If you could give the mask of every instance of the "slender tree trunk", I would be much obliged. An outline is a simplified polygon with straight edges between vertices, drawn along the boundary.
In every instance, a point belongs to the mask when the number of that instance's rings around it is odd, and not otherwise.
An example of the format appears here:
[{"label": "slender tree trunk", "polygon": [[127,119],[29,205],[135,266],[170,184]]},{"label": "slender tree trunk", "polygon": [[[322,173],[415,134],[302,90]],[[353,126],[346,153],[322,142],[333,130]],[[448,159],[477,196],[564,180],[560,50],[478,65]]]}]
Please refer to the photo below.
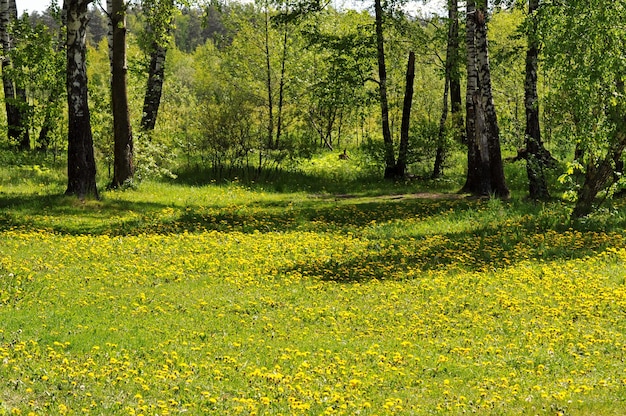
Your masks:
[{"label": "slender tree trunk", "polygon": [[273,138],[274,132],[273,96],[271,62],[269,33],[270,25],[269,6],[266,2],[265,9],[265,47],[266,69],[266,82],[268,106],[268,115],[267,138],[267,147],[271,149],[274,147],[274,142]]},{"label": "slender tree trunk", "polygon": [[98,197],[96,182],[96,169],[93,146],[93,142],[88,101],[88,94],[86,64],[86,32],[88,20],[87,13],[87,7],[91,0],[67,0],[67,5],[67,84],[68,106],[68,186],[65,194],[70,195],[75,195],[80,198],[89,197]]},{"label": "slender tree trunk", "polygon": [[285,85],[286,63],[287,58],[288,36],[288,32],[287,27],[285,22],[283,30],[283,48],[281,60],[281,71],[279,85],[279,91],[277,115],[277,128],[275,142],[274,141],[275,148],[278,148],[281,139],[283,123],[284,90]]},{"label": "slender tree trunk", "polygon": [[400,135],[399,152],[394,174],[397,178],[401,178],[405,176],[408,154],[410,118],[414,89],[415,67],[415,55],[413,51],[410,51],[407,66],[405,89]]},{"label": "slender tree trunk", "polygon": [[143,130],[148,131],[154,130],[156,123],[161,100],[165,73],[165,66],[167,50],[167,46],[154,41],[152,45],[152,50],[147,82],[146,93],[144,98],[142,119],[141,120],[141,126]]},{"label": "slender tree trunk", "polygon": [[458,6],[458,0],[448,0],[448,4],[450,25],[449,37],[448,42],[452,59],[450,67],[450,92],[451,114],[453,119],[454,125],[457,130],[458,140],[462,143],[467,143],[462,108],[462,98],[461,79],[459,47],[459,29]]},{"label": "slender tree trunk", "polygon": [[476,43],[479,73],[479,81],[485,113],[485,118],[489,157],[491,191],[498,197],[503,198],[508,198],[510,193],[505,181],[504,170],[500,146],[499,129],[495,107],[493,99],[490,72],[490,67],[488,49],[488,41],[486,20],[488,8],[488,1],[484,0],[481,5],[476,10]]},{"label": "slender tree trunk", "polygon": [[[448,97],[452,88],[455,95],[454,99],[459,101],[454,103],[457,117],[460,109],[460,84],[458,69],[456,64],[458,52],[458,31],[457,0],[448,0],[448,19],[449,21],[445,67],[444,86],[442,113],[439,126],[437,147],[435,161],[432,176],[435,179],[440,177],[443,173],[443,167],[445,155],[445,126],[448,114]],[[453,83],[453,71],[456,79]]]},{"label": "slender tree trunk", "polygon": [[26,113],[27,109],[25,93],[24,89],[17,89],[13,81],[8,74],[9,70],[13,67],[10,57],[10,53],[13,47],[13,40],[9,32],[11,22],[17,20],[17,11],[15,0],[0,0],[0,35],[2,46],[2,77],[5,99],[5,104],[7,116],[8,132],[9,139],[17,143],[20,150],[26,150],[30,148],[30,141],[27,126],[28,122]]},{"label": "slender tree trunk", "polygon": [[111,81],[112,91],[112,103],[114,130],[114,172],[111,187],[119,187],[134,176],[134,148],[128,103],[127,80],[126,49],[126,7],[123,0],[112,0],[111,18],[113,25],[112,68],[112,77]]},{"label": "slender tree trunk", "polygon": [[476,13],[475,0],[467,0],[466,43],[467,52],[466,57],[467,84],[466,89],[466,133],[468,150],[467,163],[467,171],[466,182],[460,192],[475,194],[489,194],[489,188],[485,189],[485,182],[482,180],[484,175],[481,174],[481,155],[479,149],[479,135],[477,131],[476,124],[477,111],[481,110],[481,106],[476,106],[476,96],[480,94],[478,80],[477,57],[475,38],[475,34],[476,28],[474,16]]},{"label": "slender tree trunk", "polygon": [[394,173],[395,167],[395,157],[389,121],[389,114],[387,92],[387,78],[384,47],[383,20],[383,12],[381,0],[375,0],[375,27],[377,50],[378,69],[379,79],[379,92],[381,111],[383,140],[385,148],[385,178],[392,178],[396,175]]},{"label": "slender tree trunk", "polygon": [[529,183],[529,195],[531,199],[538,200],[544,200],[549,198],[549,193],[545,176],[546,160],[546,154],[550,154],[544,147],[541,136],[539,114],[539,103],[537,89],[538,59],[539,48],[535,26],[536,12],[539,6],[539,0],[529,0],[529,18],[531,21],[527,38],[528,46],[526,56],[525,81],[525,102],[526,124],[525,135],[527,171],[527,175]]},{"label": "slender tree trunk", "polygon": [[437,146],[434,165],[432,174],[432,178],[436,179],[442,176],[443,172],[443,166],[445,155],[445,125],[447,120],[448,110],[449,82],[450,77],[448,63],[446,62],[444,89],[442,104],[442,112],[439,125],[437,141]]}]

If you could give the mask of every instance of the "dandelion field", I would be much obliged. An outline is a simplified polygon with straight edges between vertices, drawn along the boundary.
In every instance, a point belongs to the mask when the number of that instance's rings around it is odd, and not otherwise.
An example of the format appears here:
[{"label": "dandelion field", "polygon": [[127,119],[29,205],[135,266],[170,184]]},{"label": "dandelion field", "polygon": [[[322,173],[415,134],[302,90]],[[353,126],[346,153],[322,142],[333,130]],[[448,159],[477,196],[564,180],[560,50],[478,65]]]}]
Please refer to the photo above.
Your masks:
[{"label": "dandelion field", "polygon": [[0,414],[45,415],[171,415],[175,414],[256,415],[528,414],[619,415],[626,409],[626,244],[621,207],[582,224],[567,225],[567,207],[558,202],[534,205],[518,200],[507,202],[421,195],[338,197],[300,192],[278,193],[236,185],[195,187],[148,183],[133,191],[104,193],[102,200],[81,202],[61,196],[54,182],[37,189],[3,181],[0,193]]}]

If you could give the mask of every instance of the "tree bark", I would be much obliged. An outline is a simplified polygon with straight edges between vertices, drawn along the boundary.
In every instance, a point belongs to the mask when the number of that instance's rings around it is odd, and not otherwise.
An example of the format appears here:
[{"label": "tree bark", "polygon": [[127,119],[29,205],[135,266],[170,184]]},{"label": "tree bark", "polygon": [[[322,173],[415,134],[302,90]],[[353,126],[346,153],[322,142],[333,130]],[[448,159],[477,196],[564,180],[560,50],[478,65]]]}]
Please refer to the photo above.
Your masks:
[{"label": "tree bark", "polygon": [[377,54],[379,81],[379,92],[381,111],[383,140],[385,149],[385,172],[384,177],[388,179],[395,177],[395,158],[393,144],[393,140],[391,134],[389,120],[389,113],[387,93],[387,78],[384,47],[383,20],[384,16],[381,0],[375,0],[375,30],[376,36]]},{"label": "tree bark", "polygon": [[538,57],[539,51],[536,29],[536,12],[539,6],[539,0],[529,0],[529,15],[530,23],[527,38],[528,45],[526,54],[525,83],[525,102],[526,124],[525,134],[527,173],[529,185],[529,195],[532,200],[545,200],[550,197],[545,176],[546,156],[550,154],[544,147],[541,136],[539,116],[539,103],[537,89]]},{"label": "tree bark", "polygon": [[75,195],[80,198],[89,197],[98,197],[98,193],[95,180],[96,172],[88,98],[86,63],[86,32],[88,20],[87,13],[87,6],[93,0],[67,0],[67,83],[68,107],[68,186],[65,194],[70,195]]},{"label": "tree bark", "polygon": [[167,46],[161,44],[155,40],[152,44],[152,50],[147,83],[146,92],[143,105],[143,112],[141,122],[142,129],[146,131],[150,131],[154,130],[156,123],[162,94],[165,72],[165,66],[167,50]]},{"label": "tree bark", "polygon": [[460,192],[475,194],[489,194],[489,188],[485,189],[484,182],[482,179],[479,147],[478,146],[478,137],[476,126],[476,120],[477,112],[482,106],[476,107],[476,102],[475,98],[479,91],[478,79],[477,58],[475,39],[475,34],[476,28],[474,16],[476,13],[475,0],[467,0],[466,7],[467,7],[466,36],[466,70],[467,74],[466,95],[466,137],[468,149],[467,162],[467,170],[466,181]]},{"label": "tree bark", "polygon": [[493,98],[490,74],[490,67],[488,49],[488,41],[486,19],[488,11],[488,1],[486,0],[476,9],[475,17],[476,25],[476,44],[479,74],[479,83],[484,107],[489,159],[490,182],[491,192],[496,196],[502,198],[508,198],[510,193],[505,180],[503,163],[501,153],[498,122]]},{"label": "tree bark", "polygon": [[410,124],[410,118],[414,89],[415,67],[415,53],[411,51],[408,59],[406,76],[405,89],[400,135],[399,152],[395,168],[394,174],[397,178],[401,178],[405,176],[408,156],[409,132]]},{"label": "tree bark", "polygon": [[126,7],[123,0],[112,0],[111,18],[113,27],[112,62],[112,76],[111,80],[112,94],[112,103],[114,130],[114,172],[111,187],[119,187],[134,176],[134,148],[128,103],[126,52]]}]

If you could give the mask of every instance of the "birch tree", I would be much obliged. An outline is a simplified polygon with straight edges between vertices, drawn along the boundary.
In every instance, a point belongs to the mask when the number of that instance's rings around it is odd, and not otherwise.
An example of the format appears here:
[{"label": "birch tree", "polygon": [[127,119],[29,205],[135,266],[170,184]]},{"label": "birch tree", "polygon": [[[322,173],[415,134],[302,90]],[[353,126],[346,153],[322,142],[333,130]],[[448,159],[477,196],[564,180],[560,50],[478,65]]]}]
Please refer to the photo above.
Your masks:
[{"label": "birch tree", "polygon": [[468,175],[463,191],[485,195],[493,194],[498,197],[505,198],[509,197],[509,191],[506,185],[500,146],[499,129],[492,90],[487,31],[488,0],[467,0],[467,27],[466,31],[467,51],[467,69],[468,73],[467,94]]},{"label": "birch tree", "polygon": [[163,87],[165,76],[165,65],[167,52],[176,9],[174,0],[145,0],[143,3],[143,9],[146,19],[146,42],[148,46],[148,53],[150,57],[150,62],[148,72],[148,77],[141,121],[141,129],[148,131],[154,130],[160,106]]},{"label": "birch tree", "polygon": [[75,195],[80,198],[89,197],[98,197],[96,182],[96,167],[95,163],[88,97],[86,62],[86,32],[88,20],[87,15],[87,9],[92,0],[66,0],[64,7],[67,11],[67,68],[68,124],[68,185],[65,194],[70,195]]}]

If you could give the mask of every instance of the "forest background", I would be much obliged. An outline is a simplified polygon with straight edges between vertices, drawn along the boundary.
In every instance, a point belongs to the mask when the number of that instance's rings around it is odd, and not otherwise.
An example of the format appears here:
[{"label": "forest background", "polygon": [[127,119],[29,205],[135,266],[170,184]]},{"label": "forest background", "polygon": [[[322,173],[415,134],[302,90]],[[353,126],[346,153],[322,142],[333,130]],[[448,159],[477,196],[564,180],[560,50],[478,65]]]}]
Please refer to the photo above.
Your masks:
[{"label": "forest background", "polygon": [[[467,79],[465,64],[468,49],[458,25],[465,20],[455,1],[448,4],[448,17],[410,15],[403,3],[382,3],[379,20],[364,3],[360,10],[326,8],[319,4],[213,3],[204,6],[178,5],[171,2],[132,3],[123,7],[125,29],[123,66],[128,132],[131,141],[132,169],[120,182],[115,176],[115,133],[111,97],[110,55],[105,5],[90,7],[87,34],[88,89],[96,160],[111,184],[203,170],[218,181],[235,176],[248,181],[280,171],[290,172],[322,150],[349,151],[359,161],[355,170],[400,177],[441,178],[445,168],[458,183],[466,175],[464,190],[479,194],[508,194],[504,180],[482,189],[472,183],[472,176],[490,176],[472,165],[472,144],[480,148],[480,133],[468,141],[467,130],[476,120],[461,108],[460,87]],[[555,177],[568,186],[563,197],[584,200],[585,207],[576,207],[576,217],[590,213],[591,203],[599,192],[613,194],[621,176],[619,128],[611,113],[619,112],[621,93],[612,62],[619,64],[619,55],[580,49],[575,43],[586,26],[556,18],[559,5],[500,4],[489,10],[488,88],[480,87],[484,104],[495,103],[493,112],[487,108],[490,146],[499,148],[486,158],[486,164],[501,158],[500,145],[509,160],[538,159],[537,175]],[[65,60],[61,22],[62,11],[53,4],[47,12],[25,15],[11,26],[11,43],[6,45],[5,92],[7,83],[22,94],[14,101],[24,114],[24,125],[9,130],[8,147],[20,141],[19,148],[38,148],[59,155],[65,150],[68,133],[63,106]],[[148,123],[146,111],[151,86],[147,80],[158,53],[167,51],[167,61],[159,64],[163,83]],[[595,42],[613,45],[619,50],[621,35],[601,32],[601,22],[611,16],[595,16],[599,27]],[[416,50],[415,83],[407,108],[408,87],[405,60]],[[566,63],[571,59],[605,61],[594,69]],[[545,198],[548,193],[544,178],[538,194],[529,181],[531,198]],[[541,152],[529,159],[529,128]],[[535,68],[530,70],[527,55],[532,46],[535,50]],[[588,106],[595,93],[613,97]],[[567,8],[572,15],[586,11],[574,4]],[[529,127],[528,117],[535,110],[536,127]],[[563,44],[570,47],[571,55],[561,54]],[[385,80],[381,82],[381,51]],[[528,76],[534,71],[535,79],[530,87]],[[385,107],[381,118],[383,83]],[[601,170],[602,161],[613,166]],[[407,119],[401,132],[403,113]],[[131,126],[136,126],[134,141]]]}]

